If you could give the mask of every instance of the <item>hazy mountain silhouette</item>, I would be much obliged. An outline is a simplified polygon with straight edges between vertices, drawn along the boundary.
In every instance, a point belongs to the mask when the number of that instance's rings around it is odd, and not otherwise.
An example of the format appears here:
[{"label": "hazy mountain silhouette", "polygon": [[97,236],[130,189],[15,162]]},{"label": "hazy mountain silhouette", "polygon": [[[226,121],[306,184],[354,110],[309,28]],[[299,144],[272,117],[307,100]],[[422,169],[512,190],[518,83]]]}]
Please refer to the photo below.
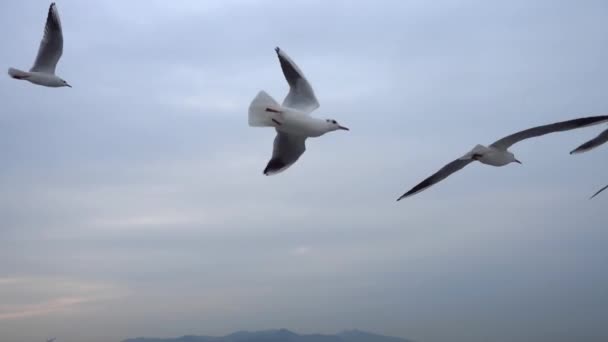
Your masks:
[{"label": "hazy mountain silhouette", "polygon": [[351,330],[342,332],[335,335],[312,334],[304,335],[300,335],[285,329],[271,330],[253,332],[243,331],[236,332],[222,337],[206,336],[195,336],[189,335],[176,338],[137,338],[124,340],[123,342],[413,342],[410,340],[393,337],[389,337],[357,330]]}]

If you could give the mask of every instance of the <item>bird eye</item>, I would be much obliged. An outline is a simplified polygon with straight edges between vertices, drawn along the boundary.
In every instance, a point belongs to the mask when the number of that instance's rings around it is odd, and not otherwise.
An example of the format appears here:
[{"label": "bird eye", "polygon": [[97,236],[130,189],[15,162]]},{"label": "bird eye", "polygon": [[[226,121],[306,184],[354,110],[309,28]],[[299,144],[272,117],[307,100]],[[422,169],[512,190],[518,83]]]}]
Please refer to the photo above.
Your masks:
[{"label": "bird eye", "polygon": [[336,120],[332,120],[333,125],[334,124],[337,124],[337,121]]}]

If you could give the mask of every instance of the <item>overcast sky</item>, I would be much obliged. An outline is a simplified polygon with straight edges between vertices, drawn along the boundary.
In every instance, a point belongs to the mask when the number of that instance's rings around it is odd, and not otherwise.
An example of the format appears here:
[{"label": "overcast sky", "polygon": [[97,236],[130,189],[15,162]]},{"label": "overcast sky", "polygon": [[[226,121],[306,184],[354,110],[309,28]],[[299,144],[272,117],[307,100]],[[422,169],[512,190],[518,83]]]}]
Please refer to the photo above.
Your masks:
[{"label": "overcast sky", "polygon": [[[603,126],[526,141],[511,148],[522,164],[496,168],[474,164],[427,191],[397,203],[395,199],[437,169],[474,146],[535,125],[608,112],[608,34],[606,1],[242,1],[87,1],[58,1],[65,42],[57,73],[75,88],[50,89],[0,76],[0,333],[2,341],[37,342],[57,335],[59,342],[109,342],[137,336],[167,337],[188,334],[223,334],[242,329],[288,328],[303,333],[328,333],[355,328],[431,342],[534,341],[607,341],[608,271],[607,194],[588,202],[587,197],[608,182],[608,146],[575,157],[567,152],[602,131]],[[249,128],[246,107],[261,88],[281,100],[288,90],[273,48],[282,47],[300,66],[315,89],[321,106],[313,115],[337,120],[352,129],[308,140],[308,150],[297,164],[282,174],[267,178],[261,174],[270,156],[275,132],[268,128]],[[49,1],[0,1],[1,66],[29,69],[38,50]]]}]

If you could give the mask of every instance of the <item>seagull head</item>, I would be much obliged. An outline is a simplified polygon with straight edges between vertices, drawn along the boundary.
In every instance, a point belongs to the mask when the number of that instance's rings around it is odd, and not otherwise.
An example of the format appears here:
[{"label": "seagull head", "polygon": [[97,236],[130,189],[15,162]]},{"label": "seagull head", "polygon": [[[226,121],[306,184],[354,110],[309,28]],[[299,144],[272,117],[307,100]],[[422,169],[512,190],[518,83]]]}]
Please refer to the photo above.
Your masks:
[{"label": "seagull head", "polygon": [[342,126],[335,120],[331,119],[327,119],[325,120],[328,131],[328,132],[338,130],[342,130],[349,131],[349,128]]},{"label": "seagull head", "polygon": [[521,164],[523,163],[516,158],[515,158],[514,154],[508,151],[506,151],[506,155],[509,159],[509,163],[516,163]]},{"label": "seagull head", "polygon": [[61,86],[68,87],[72,88],[72,86],[67,83],[68,82],[62,79],[61,80]]}]

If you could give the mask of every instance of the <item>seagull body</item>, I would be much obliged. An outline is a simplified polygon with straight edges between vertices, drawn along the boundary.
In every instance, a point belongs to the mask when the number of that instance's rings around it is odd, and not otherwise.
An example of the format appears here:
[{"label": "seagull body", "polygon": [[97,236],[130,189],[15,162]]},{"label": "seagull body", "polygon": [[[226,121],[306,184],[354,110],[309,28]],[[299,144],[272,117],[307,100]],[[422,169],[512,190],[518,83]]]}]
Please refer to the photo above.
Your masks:
[{"label": "seagull body", "polygon": [[12,78],[20,80],[25,80],[35,84],[50,87],[57,87],[70,86],[63,83],[66,82],[54,75],[42,72],[27,72],[12,68],[9,68],[9,74]]},{"label": "seagull body", "polygon": [[264,91],[260,91],[249,106],[249,125],[253,127],[274,127],[277,133],[274,141],[273,154],[264,171],[264,175],[272,175],[285,170],[295,163],[306,150],[305,143],[306,139],[312,137],[318,137],[335,130],[348,130],[348,128],[339,125],[336,120],[314,118],[309,114],[320,106],[312,88],[296,64],[277,46],[276,51],[284,75],[290,87],[289,92],[281,105]]},{"label": "seagull body", "polygon": [[519,163],[511,152],[497,148],[492,146],[488,147],[481,145],[476,145],[472,150],[459,159],[463,160],[478,161],[484,164],[498,167],[506,165],[512,162],[517,162]]},{"label": "seagull body", "polygon": [[484,164],[498,167],[507,165],[511,163],[522,163],[507,149],[518,142],[527,139],[540,136],[551,133],[570,130],[598,124],[608,121],[608,116],[595,116],[565,121],[527,129],[505,137],[493,143],[489,146],[477,145],[469,152],[460,158],[449,163],[434,174],[423,181],[401,196],[398,200],[411,196],[425,190],[435,184],[446,178],[474,161],[478,161]]},{"label": "seagull body", "polygon": [[8,73],[12,78],[20,80],[25,80],[35,84],[50,87],[71,87],[66,81],[55,75],[56,66],[63,52],[63,38],[61,24],[57,8],[54,2],[49,8],[43,39],[41,41],[37,57],[32,67],[28,72],[13,68],[9,68]]},{"label": "seagull body", "polygon": [[283,113],[283,120],[280,121],[276,128],[279,132],[307,137],[319,137],[326,133],[330,132],[329,128],[325,120],[314,118],[302,113],[302,112],[288,110]]},{"label": "seagull body", "polygon": [[279,132],[304,137],[318,137],[330,131],[331,127],[326,120],[315,118],[304,112],[299,110],[287,107],[283,107],[277,103],[265,92],[261,91],[253,101],[249,111],[255,113],[260,112],[264,115],[258,117],[250,116],[250,126],[266,126],[266,124],[272,125]]}]

